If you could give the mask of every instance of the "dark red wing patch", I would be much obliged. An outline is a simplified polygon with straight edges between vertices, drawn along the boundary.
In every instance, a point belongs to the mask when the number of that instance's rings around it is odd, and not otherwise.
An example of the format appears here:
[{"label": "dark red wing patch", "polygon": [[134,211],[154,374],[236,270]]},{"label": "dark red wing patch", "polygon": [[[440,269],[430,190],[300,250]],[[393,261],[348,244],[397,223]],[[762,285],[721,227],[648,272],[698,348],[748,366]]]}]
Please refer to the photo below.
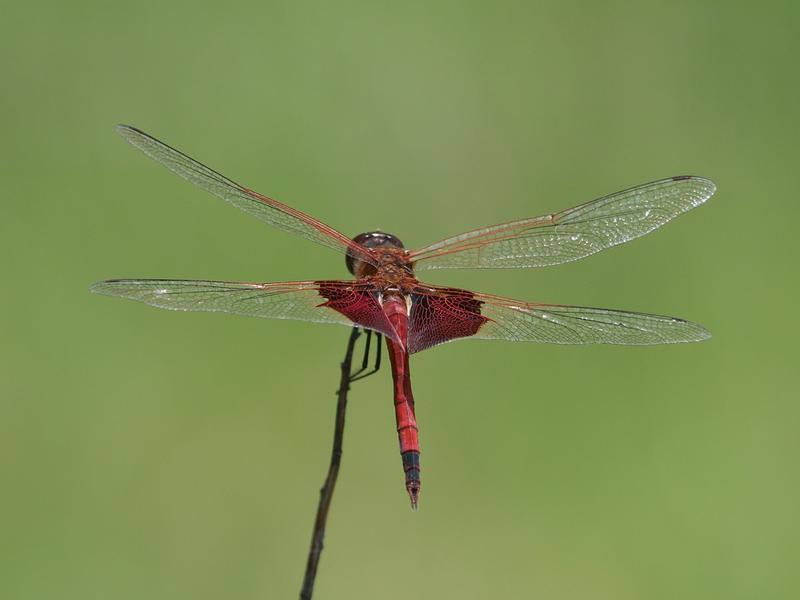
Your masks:
[{"label": "dark red wing patch", "polygon": [[389,338],[400,343],[394,328],[389,321],[378,302],[378,291],[368,286],[360,286],[356,284],[349,286],[342,286],[335,282],[318,281],[319,293],[327,301],[320,305],[334,310],[352,320],[354,324],[379,332]]},{"label": "dark red wing patch", "polygon": [[476,299],[469,291],[453,288],[434,288],[430,290],[422,289],[412,294],[412,305],[409,322],[408,349],[409,353],[414,353],[454,339],[473,336],[488,319],[481,314],[482,302]]}]

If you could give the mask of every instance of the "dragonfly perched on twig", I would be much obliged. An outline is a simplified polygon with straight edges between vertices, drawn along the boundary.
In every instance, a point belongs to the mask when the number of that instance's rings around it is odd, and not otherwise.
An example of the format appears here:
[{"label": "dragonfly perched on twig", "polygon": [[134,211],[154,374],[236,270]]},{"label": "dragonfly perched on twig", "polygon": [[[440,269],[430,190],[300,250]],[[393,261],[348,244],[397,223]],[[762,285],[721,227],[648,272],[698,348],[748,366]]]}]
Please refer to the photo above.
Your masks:
[{"label": "dragonfly perched on twig", "polygon": [[676,317],[607,309],[525,302],[463,289],[430,285],[416,278],[417,271],[450,268],[510,268],[543,267],[573,261],[645,235],[683,213],[704,203],[717,189],[711,180],[694,176],[676,176],[631,188],[552,214],[504,223],[463,233],[415,250],[407,250],[397,236],[380,231],[365,232],[352,239],[310,216],[237,183],[134,127],[120,124],[118,131],[127,141],[180,176],[271,225],[343,253],[353,280],[310,280],[275,283],[250,283],[192,280],[150,279],[123,279],[102,281],[91,286],[94,292],[136,300],[160,308],[189,311],[219,311],[242,315],[358,326],[385,338],[393,377],[395,414],[406,487],[413,509],[417,507],[420,490],[420,451],[409,367],[409,355],[461,337],[564,344],[662,344],[705,340],[710,335],[702,326]]}]

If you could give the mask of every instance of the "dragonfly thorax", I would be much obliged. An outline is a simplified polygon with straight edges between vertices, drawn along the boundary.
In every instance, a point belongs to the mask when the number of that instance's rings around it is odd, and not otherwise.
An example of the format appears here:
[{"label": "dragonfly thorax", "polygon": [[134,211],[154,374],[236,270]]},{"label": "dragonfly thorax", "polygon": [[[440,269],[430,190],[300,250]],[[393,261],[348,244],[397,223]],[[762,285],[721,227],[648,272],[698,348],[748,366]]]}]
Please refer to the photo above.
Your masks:
[{"label": "dragonfly thorax", "polygon": [[348,252],[346,256],[346,264],[349,271],[358,278],[371,275],[388,268],[389,272],[395,269],[410,272],[410,265],[407,259],[403,243],[394,235],[380,231],[373,231],[360,234],[353,238],[353,241],[367,248],[373,249],[374,253],[381,265],[375,266],[358,259]]}]

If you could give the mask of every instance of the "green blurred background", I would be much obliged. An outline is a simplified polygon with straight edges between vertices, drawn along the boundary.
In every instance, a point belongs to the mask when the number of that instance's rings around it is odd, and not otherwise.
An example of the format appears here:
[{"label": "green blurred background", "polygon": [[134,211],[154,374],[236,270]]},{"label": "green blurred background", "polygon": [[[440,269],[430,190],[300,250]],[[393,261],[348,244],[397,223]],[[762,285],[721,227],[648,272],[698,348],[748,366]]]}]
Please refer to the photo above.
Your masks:
[{"label": "green blurred background", "polygon": [[798,502],[797,248],[798,8],[793,2],[415,3],[111,3],[4,3],[0,28],[2,216],[0,246],[4,293],[0,297],[0,598],[129,599],[293,598],[298,594],[317,497],[329,458],[338,369],[347,337],[346,328],[205,314],[176,314],[88,293],[90,282],[109,277],[166,277],[273,281],[344,276],[343,259],[325,249],[270,229],[177,178],[124,143],[112,129],[117,121],[137,125],[241,182],[316,216],[349,235],[380,226],[415,247],[476,226],[549,212],[652,179],[689,172],[714,178],[720,189],[711,202],[650,236],[574,264],[544,270],[434,273],[430,280],[530,300],[614,307],[678,315],[705,324],[715,335],[708,343],[654,348],[566,347],[463,341],[417,355],[411,361],[424,451],[421,512],[409,511],[397,449],[388,370],[355,386],[351,394],[344,459],[317,585],[317,598],[780,599],[800,596]]}]

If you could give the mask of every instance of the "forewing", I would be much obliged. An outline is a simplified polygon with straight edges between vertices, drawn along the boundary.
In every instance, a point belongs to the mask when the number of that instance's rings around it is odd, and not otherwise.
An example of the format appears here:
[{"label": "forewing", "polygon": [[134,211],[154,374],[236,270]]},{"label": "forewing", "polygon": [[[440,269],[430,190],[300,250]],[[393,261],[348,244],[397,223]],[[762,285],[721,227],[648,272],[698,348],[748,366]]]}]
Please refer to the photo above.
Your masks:
[{"label": "forewing", "polygon": [[620,192],[553,214],[496,225],[455,236],[410,253],[410,257],[417,270],[441,268],[512,268],[549,266],[576,260],[649,233],[681,214],[704,203],[716,190],[715,184],[706,178],[691,176],[679,176],[646,184]]},{"label": "forewing", "polygon": [[438,344],[461,338],[495,339],[558,344],[601,344],[650,345],[700,341],[710,337],[709,332],[700,325],[676,317],[598,308],[527,303],[497,296],[480,294],[461,289],[420,286],[412,295],[409,338],[409,352],[417,352]]},{"label": "forewing", "polygon": [[142,131],[127,125],[118,125],[117,130],[130,143],[181,177],[228,202],[247,213],[280,229],[300,236],[341,252],[348,252],[362,260],[374,263],[374,259],[370,251],[352,241],[348,237],[310,216],[268,197],[262,195],[235,182]]},{"label": "forewing", "polygon": [[96,293],[139,301],[149,305],[170,310],[220,312],[265,318],[288,319],[352,326],[356,325],[377,331],[391,338],[397,336],[383,313],[372,285],[355,281],[308,281],[277,283],[244,283],[209,281],[140,279],[102,281],[93,285],[91,290]]}]

